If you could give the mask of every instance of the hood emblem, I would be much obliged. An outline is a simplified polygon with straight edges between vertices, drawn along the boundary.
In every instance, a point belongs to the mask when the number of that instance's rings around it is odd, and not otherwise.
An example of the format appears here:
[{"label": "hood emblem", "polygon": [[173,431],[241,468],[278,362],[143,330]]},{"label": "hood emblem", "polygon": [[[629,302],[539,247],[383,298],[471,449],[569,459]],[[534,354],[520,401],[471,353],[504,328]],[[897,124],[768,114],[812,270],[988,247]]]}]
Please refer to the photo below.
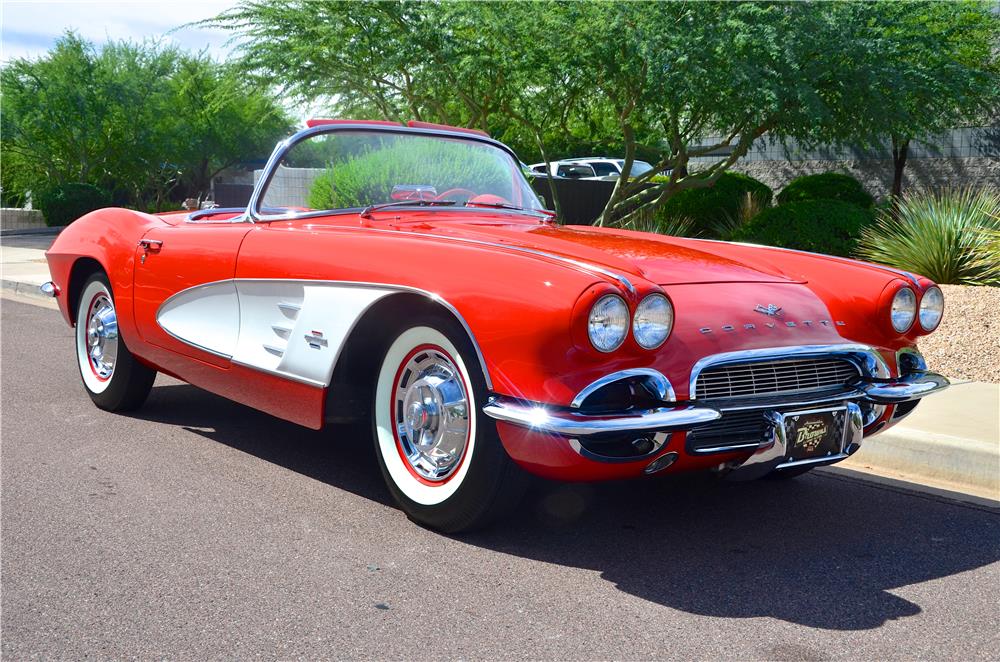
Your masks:
[{"label": "hood emblem", "polygon": [[769,304],[765,307],[765,305],[757,304],[753,311],[774,317],[782,315],[782,308],[777,306],[773,304]]}]

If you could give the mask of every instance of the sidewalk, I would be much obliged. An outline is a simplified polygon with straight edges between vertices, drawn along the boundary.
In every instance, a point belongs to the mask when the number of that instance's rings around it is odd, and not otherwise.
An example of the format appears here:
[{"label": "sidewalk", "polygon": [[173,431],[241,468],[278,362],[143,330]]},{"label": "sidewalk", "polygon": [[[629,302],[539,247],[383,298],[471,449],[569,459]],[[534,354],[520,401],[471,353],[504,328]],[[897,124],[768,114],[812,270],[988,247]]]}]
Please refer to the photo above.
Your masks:
[{"label": "sidewalk", "polygon": [[[950,388],[923,401],[910,416],[885,432],[865,440],[857,454],[835,466],[969,494],[1000,502],[1000,385],[971,382],[955,382]],[[54,238],[20,238],[17,242],[6,236],[0,245],[0,270],[3,292],[48,307],[54,307],[54,301],[39,292],[38,287],[50,278],[42,247],[49,245]]]}]

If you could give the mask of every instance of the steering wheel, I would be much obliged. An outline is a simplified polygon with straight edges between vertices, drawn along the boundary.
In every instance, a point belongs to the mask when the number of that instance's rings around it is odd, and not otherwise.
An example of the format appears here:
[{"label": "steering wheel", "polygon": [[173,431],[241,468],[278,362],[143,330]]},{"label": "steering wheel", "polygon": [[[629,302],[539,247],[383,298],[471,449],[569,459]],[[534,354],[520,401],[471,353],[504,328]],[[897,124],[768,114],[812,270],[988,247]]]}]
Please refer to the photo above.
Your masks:
[{"label": "steering wheel", "polygon": [[[477,195],[475,192],[464,188],[452,188],[440,194],[436,198],[436,200],[453,200],[457,202],[465,203]],[[457,199],[460,195],[461,199]]]}]

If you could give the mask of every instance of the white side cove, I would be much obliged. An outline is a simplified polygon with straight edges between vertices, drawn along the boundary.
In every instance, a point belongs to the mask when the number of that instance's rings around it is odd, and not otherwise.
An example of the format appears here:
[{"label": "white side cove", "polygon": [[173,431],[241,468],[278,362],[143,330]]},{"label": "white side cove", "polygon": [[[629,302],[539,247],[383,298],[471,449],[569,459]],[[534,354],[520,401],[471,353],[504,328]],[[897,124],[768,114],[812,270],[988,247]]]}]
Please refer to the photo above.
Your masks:
[{"label": "white side cove", "polygon": [[349,334],[363,314],[379,299],[396,292],[411,292],[426,296],[449,309],[463,326],[473,343],[489,389],[492,384],[481,352],[467,324],[454,307],[429,292],[403,286],[351,282],[272,279],[234,279],[196,286],[175,294],[162,304],[157,313],[157,323],[168,334],[189,345],[229,359],[234,363],[322,388],[330,384],[338,357]]}]

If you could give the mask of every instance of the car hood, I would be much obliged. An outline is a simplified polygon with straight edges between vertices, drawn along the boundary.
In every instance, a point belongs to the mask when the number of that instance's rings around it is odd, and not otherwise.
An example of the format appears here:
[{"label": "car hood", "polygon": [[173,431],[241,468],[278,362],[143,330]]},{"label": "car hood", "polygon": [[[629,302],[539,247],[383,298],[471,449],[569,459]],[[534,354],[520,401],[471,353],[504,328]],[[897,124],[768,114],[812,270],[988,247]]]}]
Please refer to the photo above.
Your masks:
[{"label": "car hood", "polygon": [[804,281],[779,271],[771,265],[759,264],[723,256],[712,251],[713,242],[694,241],[652,234],[583,226],[558,226],[550,224],[521,224],[484,221],[426,221],[399,224],[394,227],[403,232],[409,231],[525,248],[579,261],[622,273],[634,275],[660,285],[738,282],[800,283]]}]

